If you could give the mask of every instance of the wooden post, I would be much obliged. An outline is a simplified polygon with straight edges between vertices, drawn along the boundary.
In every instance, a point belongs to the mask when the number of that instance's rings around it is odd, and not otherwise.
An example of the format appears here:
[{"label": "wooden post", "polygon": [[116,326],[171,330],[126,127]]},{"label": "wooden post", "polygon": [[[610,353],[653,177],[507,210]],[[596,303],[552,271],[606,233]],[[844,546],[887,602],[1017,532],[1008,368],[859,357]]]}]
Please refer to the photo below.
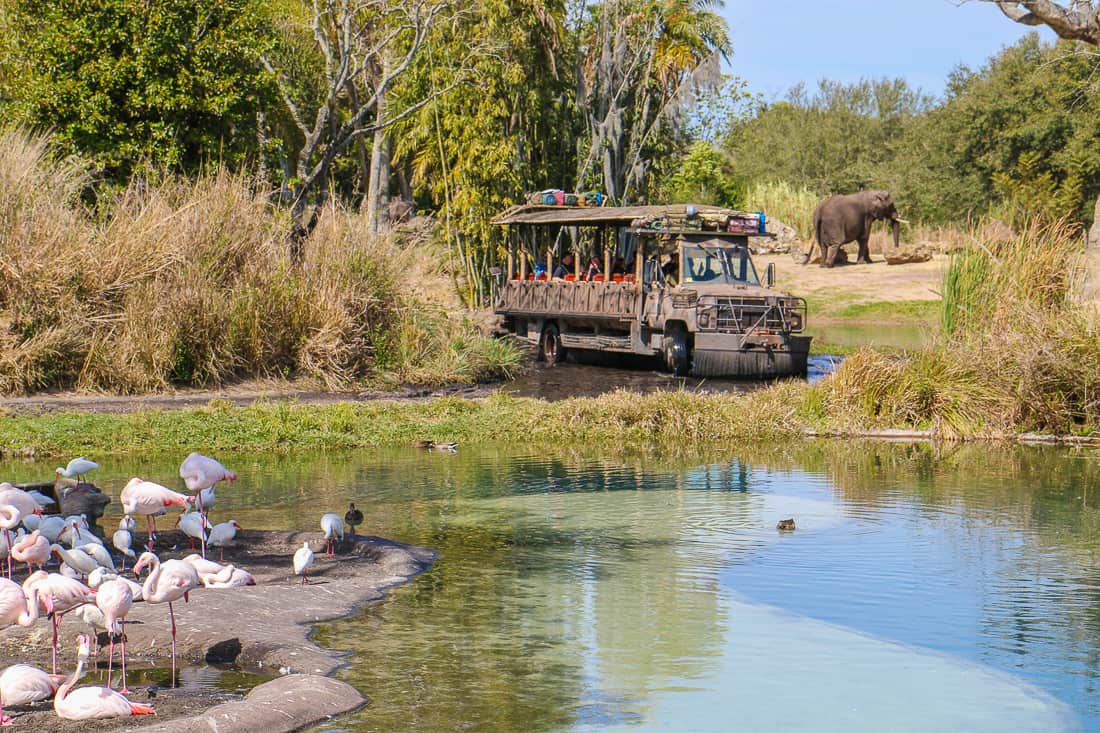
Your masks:
[{"label": "wooden post", "polygon": [[574,262],[574,276],[576,281],[580,281],[580,272],[581,266],[580,262],[581,258],[579,252],[573,252]]},{"label": "wooden post", "polygon": [[639,239],[636,249],[635,268],[635,279],[636,289],[639,294],[642,290],[642,282],[644,259],[643,248],[644,244],[642,240]]},{"label": "wooden post", "polygon": [[601,239],[603,244],[604,260],[603,274],[605,282],[611,282],[611,250],[614,243],[609,246],[609,241],[613,236],[609,236],[609,228],[603,227]]}]

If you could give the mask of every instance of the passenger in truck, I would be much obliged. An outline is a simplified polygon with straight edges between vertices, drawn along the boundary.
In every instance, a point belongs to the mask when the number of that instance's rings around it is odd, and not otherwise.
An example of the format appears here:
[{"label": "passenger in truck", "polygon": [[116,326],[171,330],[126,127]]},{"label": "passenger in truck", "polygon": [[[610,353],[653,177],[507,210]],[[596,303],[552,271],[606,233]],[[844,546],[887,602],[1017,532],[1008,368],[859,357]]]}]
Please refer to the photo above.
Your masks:
[{"label": "passenger in truck", "polygon": [[553,279],[564,279],[567,274],[573,274],[574,270],[574,256],[570,253],[565,253],[562,257],[559,263],[554,269],[552,275]]}]

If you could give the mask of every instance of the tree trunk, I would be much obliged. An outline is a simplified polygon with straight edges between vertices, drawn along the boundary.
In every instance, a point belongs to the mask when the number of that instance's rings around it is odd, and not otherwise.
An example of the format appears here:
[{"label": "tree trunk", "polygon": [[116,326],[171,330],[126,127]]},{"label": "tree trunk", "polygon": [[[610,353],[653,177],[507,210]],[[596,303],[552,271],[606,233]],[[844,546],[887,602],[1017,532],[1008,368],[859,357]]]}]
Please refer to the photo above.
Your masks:
[{"label": "tree trunk", "polygon": [[368,230],[372,235],[378,233],[383,201],[383,188],[388,185],[390,150],[389,134],[381,128],[386,106],[386,89],[378,89],[375,116],[378,126],[374,132],[367,192],[364,204],[368,219]]}]

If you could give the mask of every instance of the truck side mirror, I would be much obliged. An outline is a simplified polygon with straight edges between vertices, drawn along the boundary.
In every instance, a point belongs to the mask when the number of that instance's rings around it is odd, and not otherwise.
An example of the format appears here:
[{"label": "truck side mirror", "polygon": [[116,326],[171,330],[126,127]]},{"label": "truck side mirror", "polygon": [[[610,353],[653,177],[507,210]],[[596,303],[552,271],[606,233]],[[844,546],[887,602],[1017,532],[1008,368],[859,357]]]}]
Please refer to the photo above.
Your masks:
[{"label": "truck side mirror", "polygon": [[765,287],[769,289],[773,287],[775,280],[775,263],[773,262],[767,265],[765,273]]}]

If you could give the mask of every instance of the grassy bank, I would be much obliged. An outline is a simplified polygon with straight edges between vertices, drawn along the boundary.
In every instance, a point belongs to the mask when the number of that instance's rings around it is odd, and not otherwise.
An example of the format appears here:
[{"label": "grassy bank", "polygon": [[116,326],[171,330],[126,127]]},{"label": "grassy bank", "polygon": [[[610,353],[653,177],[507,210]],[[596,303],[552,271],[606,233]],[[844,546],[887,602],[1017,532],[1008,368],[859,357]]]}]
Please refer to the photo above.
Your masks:
[{"label": "grassy bank", "polygon": [[178,386],[201,387],[250,378],[306,379],[331,388],[383,378],[416,383],[467,382],[503,375],[519,363],[518,353],[485,337],[460,306],[431,226],[383,237],[371,235],[364,215],[333,204],[324,209],[299,261],[292,261],[287,235],[292,229],[284,208],[269,205],[268,194],[247,178],[214,173],[193,180],[168,177],[138,180],[113,196],[98,189],[94,206],[87,205],[92,173],[78,160],[54,158],[46,139],[0,129],[0,385],[0,394],[21,394],[56,388],[125,394],[164,391]]},{"label": "grassy bank", "polygon": [[201,449],[219,452],[266,450],[326,449],[405,445],[419,439],[481,443],[510,443],[530,445],[598,445],[617,450],[698,450],[709,445],[727,446],[746,439],[768,439],[800,433],[802,422],[797,406],[804,401],[809,387],[793,382],[775,386],[746,399],[731,396],[669,392],[641,395],[618,392],[594,398],[577,398],[549,404],[535,399],[495,396],[480,400],[449,398],[417,403],[377,402],[303,406],[291,403],[258,403],[245,408],[219,404],[196,410],[158,411],[121,415],[81,413],[60,413],[37,416],[9,416],[0,421],[0,447],[8,454],[64,455],[173,451]]}]

